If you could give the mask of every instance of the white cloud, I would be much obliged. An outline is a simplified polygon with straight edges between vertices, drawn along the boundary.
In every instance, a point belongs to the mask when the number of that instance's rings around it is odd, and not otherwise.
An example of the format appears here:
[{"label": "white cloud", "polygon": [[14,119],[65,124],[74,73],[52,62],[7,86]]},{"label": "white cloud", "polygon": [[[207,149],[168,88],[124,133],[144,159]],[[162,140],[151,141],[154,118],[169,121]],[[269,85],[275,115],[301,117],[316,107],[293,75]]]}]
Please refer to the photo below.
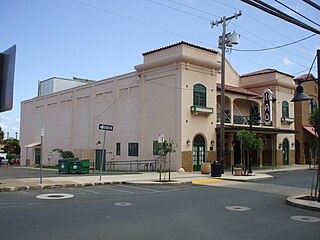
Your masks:
[{"label": "white cloud", "polygon": [[190,6],[193,5],[193,0],[186,0],[186,5]]},{"label": "white cloud", "polygon": [[288,66],[294,65],[293,64],[293,63],[290,59],[286,58],[283,58],[282,61],[283,65]]},{"label": "white cloud", "polygon": [[[8,131],[9,133],[9,137],[15,137],[15,133],[18,132],[19,134],[20,123],[20,119],[16,119],[18,118],[15,116],[7,115],[4,115],[0,116],[0,126],[2,130],[5,134],[5,139],[7,136]],[[3,114],[5,114],[4,112]]]},{"label": "white cloud", "polygon": [[[297,4],[293,6],[290,6],[289,4],[285,4],[289,7],[297,12],[301,14],[303,14],[304,10],[306,9],[306,5],[302,4]],[[295,17],[299,15],[297,14],[289,9],[288,9],[284,7],[283,7],[282,11],[292,17]],[[279,5],[281,4],[276,4]]]}]

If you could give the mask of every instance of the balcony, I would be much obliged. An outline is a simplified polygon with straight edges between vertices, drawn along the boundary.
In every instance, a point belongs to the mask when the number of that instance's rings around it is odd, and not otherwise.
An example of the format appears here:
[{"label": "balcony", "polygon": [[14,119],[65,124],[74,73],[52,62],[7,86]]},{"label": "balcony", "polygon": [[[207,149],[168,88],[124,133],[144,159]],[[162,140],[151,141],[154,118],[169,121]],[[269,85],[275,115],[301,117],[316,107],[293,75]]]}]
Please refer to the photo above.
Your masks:
[{"label": "balcony", "polygon": [[281,117],[281,122],[288,124],[292,124],[294,122],[294,118],[286,117]]},{"label": "balcony", "polygon": [[193,114],[199,114],[208,115],[213,114],[213,108],[208,107],[196,106],[191,106],[190,109]]},{"label": "balcony", "polygon": [[[250,116],[244,116],[238,115],[234,115],[233,118],[233,123],[236,124],[246,125],[250,125]],[[251,116],[251,124],[254,125],[260,125],[260,119],[261,119],[260,115],[255,115]]]}]

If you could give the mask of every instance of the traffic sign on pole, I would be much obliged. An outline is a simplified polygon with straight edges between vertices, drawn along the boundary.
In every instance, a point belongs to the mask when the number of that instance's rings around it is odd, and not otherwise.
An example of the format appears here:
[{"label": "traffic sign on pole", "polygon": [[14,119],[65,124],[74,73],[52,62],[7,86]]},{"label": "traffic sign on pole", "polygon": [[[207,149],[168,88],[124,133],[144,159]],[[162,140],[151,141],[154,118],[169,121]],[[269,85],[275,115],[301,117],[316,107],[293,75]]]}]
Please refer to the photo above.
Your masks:
[{"label": "traffic sign on pole", "polygon": [[113,125],[99,124],[99,130],[109,131],[113,131]]}]

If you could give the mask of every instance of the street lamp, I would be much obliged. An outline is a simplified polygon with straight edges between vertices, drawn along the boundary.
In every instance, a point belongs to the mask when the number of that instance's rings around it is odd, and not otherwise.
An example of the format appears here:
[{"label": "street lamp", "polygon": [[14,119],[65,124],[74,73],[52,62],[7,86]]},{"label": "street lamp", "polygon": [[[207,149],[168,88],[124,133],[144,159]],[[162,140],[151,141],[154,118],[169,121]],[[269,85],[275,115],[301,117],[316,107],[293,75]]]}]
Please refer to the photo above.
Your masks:
[{"label": "street lamp", "polygon": [[[318,102],[318,110],[320,106],[320,82],[319,78],[320,72],[320,49],[318,49],[317,51],[317,55],[318,75],[318,79],[312,79],[308,78],[304,79],[299,79],[298,81],[298,85],[296,89],[296,94],[292,100],[290,101],[292,102],[296,102],[312,100],[312,98],[305,93],[303,88],[301,85],[302,83],[310,81],[315,81],[317,82],[318,90],[318,94],[317,98]],[[317,119],[315,129],[316,129],[317,145],[318,168],[317,177],[318,184],[316,184],[316,188],[318,188],[318,197],[317,201],[320,202],[320,163],[319,159],[320,153],[320,148],[319,144],[320,138],[320,116],[318,112]]]}]

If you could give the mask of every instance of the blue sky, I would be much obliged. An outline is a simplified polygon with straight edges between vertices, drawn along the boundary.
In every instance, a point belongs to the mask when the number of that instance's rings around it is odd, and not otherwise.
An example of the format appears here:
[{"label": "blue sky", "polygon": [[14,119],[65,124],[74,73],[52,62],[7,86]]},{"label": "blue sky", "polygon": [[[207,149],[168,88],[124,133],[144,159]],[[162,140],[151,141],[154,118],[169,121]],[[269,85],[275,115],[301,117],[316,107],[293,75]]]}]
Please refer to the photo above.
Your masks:
[{"label": "blue sky", "polygon": [[[218,50],[218,37],[222,32],[222,26],[211,28],[210,21],[220,20],[222,16],[230,16],[239,10],[243,12],[242,16],[231,21],[226,28],[229,33],[235,31],[241,34],[239,45],[234,49],[245,50],[254,50],[283,45],[312,35],[313,33],[298,27],[261,11],[238,0],[0,0],[0,53],[15,44],[17,45],[14,97],[14,106],[12,111],[0,113],[0,125],[5,133],[9,132],[10,137],[15,137],[15,132],[20,132],[20,103],[24,100],[36,97],[38,81],[47,79],[54,76],[71,78],[76,77],[98,80],[129,72],[134,71],[134,66],[143,62],[142,53],[178,42],[185,41],[197,45]],[[319,34],[299,43],[280,49],[259,52],[233,51],[226,55],[239,75],[266,68],[272,68],[296,76],[307,74],[318,49],[320,48],[320,39]],[[320,16],[319,11],[300,0],[281,0],[287,5],[316,22],[320,24]],[[319,27],[290,12],[272,0],[265,0],[270,4],[318,29]],[[317,77],[316,62],[311,73]],[[318,4],[320,0],[312,0]]]}]

